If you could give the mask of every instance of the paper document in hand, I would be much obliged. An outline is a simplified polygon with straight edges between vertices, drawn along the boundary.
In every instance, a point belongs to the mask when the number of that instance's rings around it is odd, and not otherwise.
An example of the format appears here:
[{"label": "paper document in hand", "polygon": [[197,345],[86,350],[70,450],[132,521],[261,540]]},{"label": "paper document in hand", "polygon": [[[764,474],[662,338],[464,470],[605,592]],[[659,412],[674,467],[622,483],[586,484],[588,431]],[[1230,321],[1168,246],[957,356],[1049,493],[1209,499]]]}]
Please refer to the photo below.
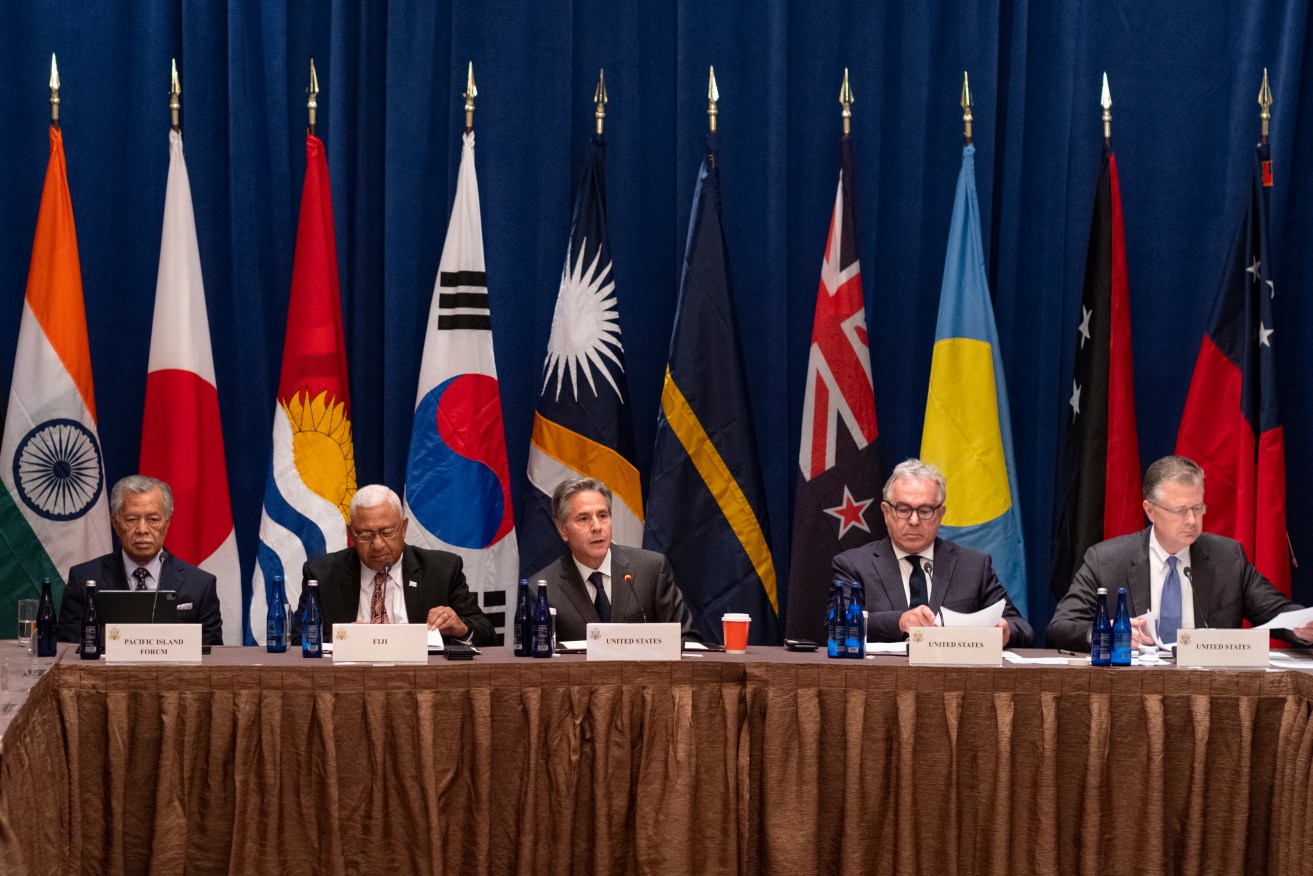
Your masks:
[{"label": "paper document in hand", "polygon": [[435,651],[440,651],[444,650],[444,643],[442,635],[438,629],[434,628],[430,628],[427,632],[427,647],[430,652]]},{"label": "paper document in hand", "polygon": [[945,627],[995,627],[1002,618],[1005,606],[1005,601],[1001,599],[992,605],[973,613],[963,613],[951,610],[945,607],[940,609],[937,618],[937,625]]},{"label": "paper document in hand", "polygon": [[1278,629],[1293,630],[1313,622],[1313,607],[1282,612],[1267,622],[1255,628],[1259,629]]}]

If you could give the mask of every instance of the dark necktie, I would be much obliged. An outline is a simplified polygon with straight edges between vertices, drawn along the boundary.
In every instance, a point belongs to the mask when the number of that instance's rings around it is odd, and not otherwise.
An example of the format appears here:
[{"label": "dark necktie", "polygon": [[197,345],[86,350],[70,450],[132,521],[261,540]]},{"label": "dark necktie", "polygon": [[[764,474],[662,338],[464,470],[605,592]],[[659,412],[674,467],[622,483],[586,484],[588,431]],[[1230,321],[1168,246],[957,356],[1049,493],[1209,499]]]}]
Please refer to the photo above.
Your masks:
[{"label": "dark necktie", "polygon": [[384,596],[387,578],[383,571],[378,571],[374,577],[374,589],[372,594],[370,624],[389,624],[390,620],[384,602]]},{"label": "dark necktie", "polygon": [[904,558],[911,564],[911,573],[909,579],[910,600],[909,609],[928,604],[928,592],[927,583],[922,564],[923,558],[919,555],[909,555]]},{"label": "dark necktie", "polygon": [[599,620],[604,623],[611,623],[611,603],[605,591],[603,584],[603,574],[599,571],[595,571],[589,577],[589,581],[594,587],[596,593],[594,603]]},{"label": "dark necktie", "polygon": [[133,576],[136,580],[135,590],[140,591],[147,590],[147,580],[149,576],[148,571],[143,567],[139,567],[133,572]]}]

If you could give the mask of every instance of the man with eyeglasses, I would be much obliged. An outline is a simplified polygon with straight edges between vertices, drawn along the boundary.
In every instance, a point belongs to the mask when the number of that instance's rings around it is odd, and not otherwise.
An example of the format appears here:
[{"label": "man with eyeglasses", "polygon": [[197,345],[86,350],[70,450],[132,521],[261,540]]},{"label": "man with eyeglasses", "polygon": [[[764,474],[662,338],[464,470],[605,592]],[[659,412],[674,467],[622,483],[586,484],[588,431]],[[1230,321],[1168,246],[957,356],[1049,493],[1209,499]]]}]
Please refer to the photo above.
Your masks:
[{"label": "man with eyeglasses", "polygon": [[[1151,526],[1139,532],[1104,541],[1089,548],[1065,596],[1060,600],[1046,635],[1050,647],[1089,651],[1097,588],[1106,587],[1110,596],[1109,611],[1114,610],[1117,588],[1126,587],[1132,615],[1152,609],[1158,620],[1159,640],[1174,644],[1178,630],[1198,627],[1239,628],[1245,620],[1258,626],[1284,611],[1300,608],[1278,591],[1247,559],[1241,544],[1230,538],[1203,532],[1204,500],[1204,472],[1196,462],[1182,456],[1167,456],[1151,464],[1143,479],[1143,506]],[[1133,646],[1153,642],[1145,615],[1132,617]],[[1277,636],[1290,641],[1313,639],[1313,623],[1293,632],[1276,631]]]},{"label": "man with eyeglasses", "polygon": [[935,466],[914,458],[896,465],[884,487],[881,505],[889,537],[839,554],[831,564],[835,575],[863,585],[869,619],[867,640],[879,642],[902,641],[912,628],[934,626],[937,613],[943,608],[962,613],[973,613],[1004,600],[1004,617],[999,622],[1005,647],[1027,647],[1033,640],[1033,630],[1007,597],[988,554],[937,537],[946,505],[946,480]]},{"label": "man with eyeglasses", "polygon": [[[317,580],[326,641],[330,641],[334,623],[426,623],[430,629],[438,629],[445,639],[481,646],[495,644],[495,630],[489,618],[480,610],[477,599],[468,589],[461,558],[452,552],[418,548],[404,544],[408,520],[403,517],[401,500],[394,491],[383,485],[368,485],[357,490],[349,511],[354,546],[312,559],[303,566],[302,603],[308,580]],[[293,620],[293,639],[299,642],[300,605]]]}]

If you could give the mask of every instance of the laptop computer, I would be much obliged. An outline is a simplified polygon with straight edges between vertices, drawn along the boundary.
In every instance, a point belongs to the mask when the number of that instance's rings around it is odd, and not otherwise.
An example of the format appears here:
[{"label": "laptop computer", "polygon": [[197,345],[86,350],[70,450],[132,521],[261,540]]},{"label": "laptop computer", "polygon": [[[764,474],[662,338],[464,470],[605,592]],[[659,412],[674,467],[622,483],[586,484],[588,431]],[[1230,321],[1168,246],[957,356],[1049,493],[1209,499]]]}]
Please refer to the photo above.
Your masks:
[{"label": "laptop computer", "polygon": [[132,623],[177,623],[177,592],[172,590],[150,591],[106,590],[95,593],[96,608],[101,625]]}]

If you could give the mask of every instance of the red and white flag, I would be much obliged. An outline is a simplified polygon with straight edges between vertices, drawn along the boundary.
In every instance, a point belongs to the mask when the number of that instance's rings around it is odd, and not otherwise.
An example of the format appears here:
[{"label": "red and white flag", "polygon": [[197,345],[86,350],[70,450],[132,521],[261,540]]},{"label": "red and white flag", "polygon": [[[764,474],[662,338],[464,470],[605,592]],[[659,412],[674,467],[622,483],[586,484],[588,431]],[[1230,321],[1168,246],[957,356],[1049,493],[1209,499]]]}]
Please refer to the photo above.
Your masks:
[{"label": "red and white flag", "polygon": [[173,490],[175,506],[166,546],[177,557],[216,575],[225,643],[236,644],[243,642],[241,577],[231,509],[224,446],[194,214],[180,132],[170,131],[170,158],[147,381],[140,459],[140,472],[167,482]]}]

